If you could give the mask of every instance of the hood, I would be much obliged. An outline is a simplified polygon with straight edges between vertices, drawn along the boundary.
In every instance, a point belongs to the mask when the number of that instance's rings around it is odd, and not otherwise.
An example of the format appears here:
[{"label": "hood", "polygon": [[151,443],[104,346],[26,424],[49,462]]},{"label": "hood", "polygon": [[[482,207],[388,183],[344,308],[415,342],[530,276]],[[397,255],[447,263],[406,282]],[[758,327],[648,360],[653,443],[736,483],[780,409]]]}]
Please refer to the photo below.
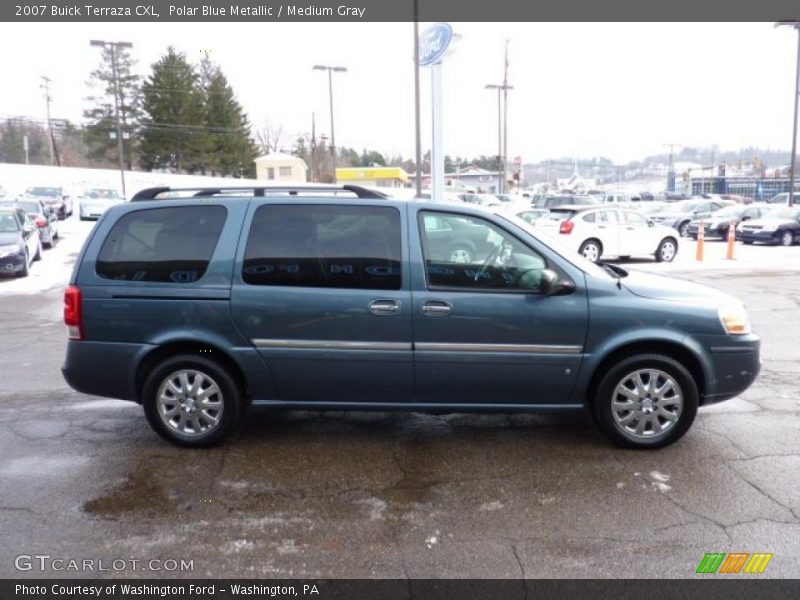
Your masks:
[{"label": "hood", "polygon": [[692,213],[688,213],[676,212],[668,211],[670,212],[658,212],[650,215],[651,218],[658,219],[673,220],[681,218],[693,219]]},{"label": "hood", "polygon": [[622,278],[621,283],[627,290],[638,296],[651,299],[694,303],[709,306],[718,306],[733,302],[738,304],[742,303],[732,296],[712,287],[673,276],[658,275],[641,271],[630,270],[627,277]]},{"label": "hood", "polygon": [[17,244],[20,240],[20,236],[19,232],[0,232],[0,246],[5,245]]},{"label": "hood", "polygon": [[752,225],[760,226],[771,225],[775,226],[786,225],[790,225],[796,223],[796,221],[792,219],[775,217],[772,218],[768,217],[761,217],[763,218],[751,220],[743,222],[743,226]]}]

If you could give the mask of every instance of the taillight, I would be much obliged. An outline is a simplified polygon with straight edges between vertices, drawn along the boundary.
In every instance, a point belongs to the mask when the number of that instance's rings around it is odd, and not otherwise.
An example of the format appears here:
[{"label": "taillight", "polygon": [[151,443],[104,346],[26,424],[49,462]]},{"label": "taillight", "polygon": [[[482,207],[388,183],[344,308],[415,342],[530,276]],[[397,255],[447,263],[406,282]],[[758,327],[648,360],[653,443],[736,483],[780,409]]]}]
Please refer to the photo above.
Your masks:
[{"label": "taillight", "polygon": [[44,227],[47,223],[47,221],[42,217],[38,217],[35,219],[35,223],[39,228]]},{"label": "taillight", "polygon": [[570,220],[565,220],[560,223],[559,233],[564,234],[570,234],[574,227],[574,222]]},{"label": "taillight", "polygon": [[64,321],[68,328],[69,336],[70,339],[79,340],[83,339],[82,301],[80,287],[71,285],[66,288],[64,298]]}]

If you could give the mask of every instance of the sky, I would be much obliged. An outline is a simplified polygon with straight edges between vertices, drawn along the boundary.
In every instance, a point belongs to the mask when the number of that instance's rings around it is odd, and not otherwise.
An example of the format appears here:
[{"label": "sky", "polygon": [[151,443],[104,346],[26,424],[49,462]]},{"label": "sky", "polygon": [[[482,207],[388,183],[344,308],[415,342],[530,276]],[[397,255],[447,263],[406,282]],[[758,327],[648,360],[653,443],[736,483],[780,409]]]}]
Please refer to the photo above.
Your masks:
[{"label": "sky", "polygon": [[[619,164],[666,151],[666,143],[679,147],[717,145],[725,151],[751,146],[790,149],[797,35],[789,28],[774,29],[772,23],[631,23],[452,23],[460,37],[443,64],[444,152],[453,156],[496,155],[498,143],[497,93],[483,88],[503,81],[503,45],[509,40],[509,68],[508,155],[529,162],[565,156],[588,158],[604,156]],[[413,23],[184,23],[70,24],[44,23],[0,23],[0,117],[26,116],[44,120],[45,106],[39,75],[51,77],[52,117],[80,121],[90,90],[85,83],[99,62],[100,50],[89,46],[89,39],[132,41],[138,71],[144,76],[170,43],[196,62],[206,50],[226,74],[255,128],[269,122],[284,129],[284,149],[289,150],[298,133],[310,133],[312,113],[316,114],[317,134],[330,132],[327,74],[311,70],[314,64],[344,65],[349,71],[333,75],[336,145],[414,157]],[[431,147],[430,72],[421,69],[422,151]]]}]

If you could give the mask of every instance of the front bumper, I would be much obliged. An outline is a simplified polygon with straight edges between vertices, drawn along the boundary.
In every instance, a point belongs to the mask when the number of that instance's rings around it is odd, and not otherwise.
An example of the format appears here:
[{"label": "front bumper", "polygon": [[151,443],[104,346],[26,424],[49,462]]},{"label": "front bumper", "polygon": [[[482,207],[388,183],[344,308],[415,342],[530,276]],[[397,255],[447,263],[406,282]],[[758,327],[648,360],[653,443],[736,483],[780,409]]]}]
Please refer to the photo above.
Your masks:
[{"label": "front bumper", "polygon": [[738,240],[745,241],[754,242],[777,243],[777,231],[753,231],[744,229],[740,231],[737,230],[736,235]]},{"label": "front bumper", "polygon": [[[719,225],[712,228],[708,224],[704,224],[703,230],[704,232],[704,237],[726,237],[727,233],[727,225]],[[700,231],[699,223],[692,222],[691,221],[687,227],[687,231],[690,236],[695,237],[699,236],[699,229]]]},{"label": "front bumper", "polygon": [[755,380],[760,370],[761,365],[760,352],[760,337],[753,334],[738,336],[715,336],[715,340],[709,340],[709,356],[711,371],[711,378],[706,383],[706,393],[703,400],[702,405],[708,405],[729,399],[737,396],[749,388]]},{"label": "front bumper", "polygon": [[25,254],[16,254],[14,255],[8,255],[0,257],[0,274],[14,274],[23,270],[25,263]]}]

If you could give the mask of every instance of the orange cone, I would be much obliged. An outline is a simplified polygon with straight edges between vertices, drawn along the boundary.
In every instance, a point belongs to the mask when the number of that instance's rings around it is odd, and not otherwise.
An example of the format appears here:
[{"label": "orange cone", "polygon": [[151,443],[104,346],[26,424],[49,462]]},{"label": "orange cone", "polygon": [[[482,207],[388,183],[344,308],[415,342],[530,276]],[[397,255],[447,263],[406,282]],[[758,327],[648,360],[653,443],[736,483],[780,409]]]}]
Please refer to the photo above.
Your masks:
[{"label": "orange cone", "polygon": [[696,255],[696,261],[702,262],[704,258],[704,222],[700,221],[699,225],[697,242]]},{"label": "orange cone", "polygon": [[735,221],[731,220],[729,226],[727,240],[727,247],[726,260],[734,260],[735,240],[735,231],[736,225]]}]

